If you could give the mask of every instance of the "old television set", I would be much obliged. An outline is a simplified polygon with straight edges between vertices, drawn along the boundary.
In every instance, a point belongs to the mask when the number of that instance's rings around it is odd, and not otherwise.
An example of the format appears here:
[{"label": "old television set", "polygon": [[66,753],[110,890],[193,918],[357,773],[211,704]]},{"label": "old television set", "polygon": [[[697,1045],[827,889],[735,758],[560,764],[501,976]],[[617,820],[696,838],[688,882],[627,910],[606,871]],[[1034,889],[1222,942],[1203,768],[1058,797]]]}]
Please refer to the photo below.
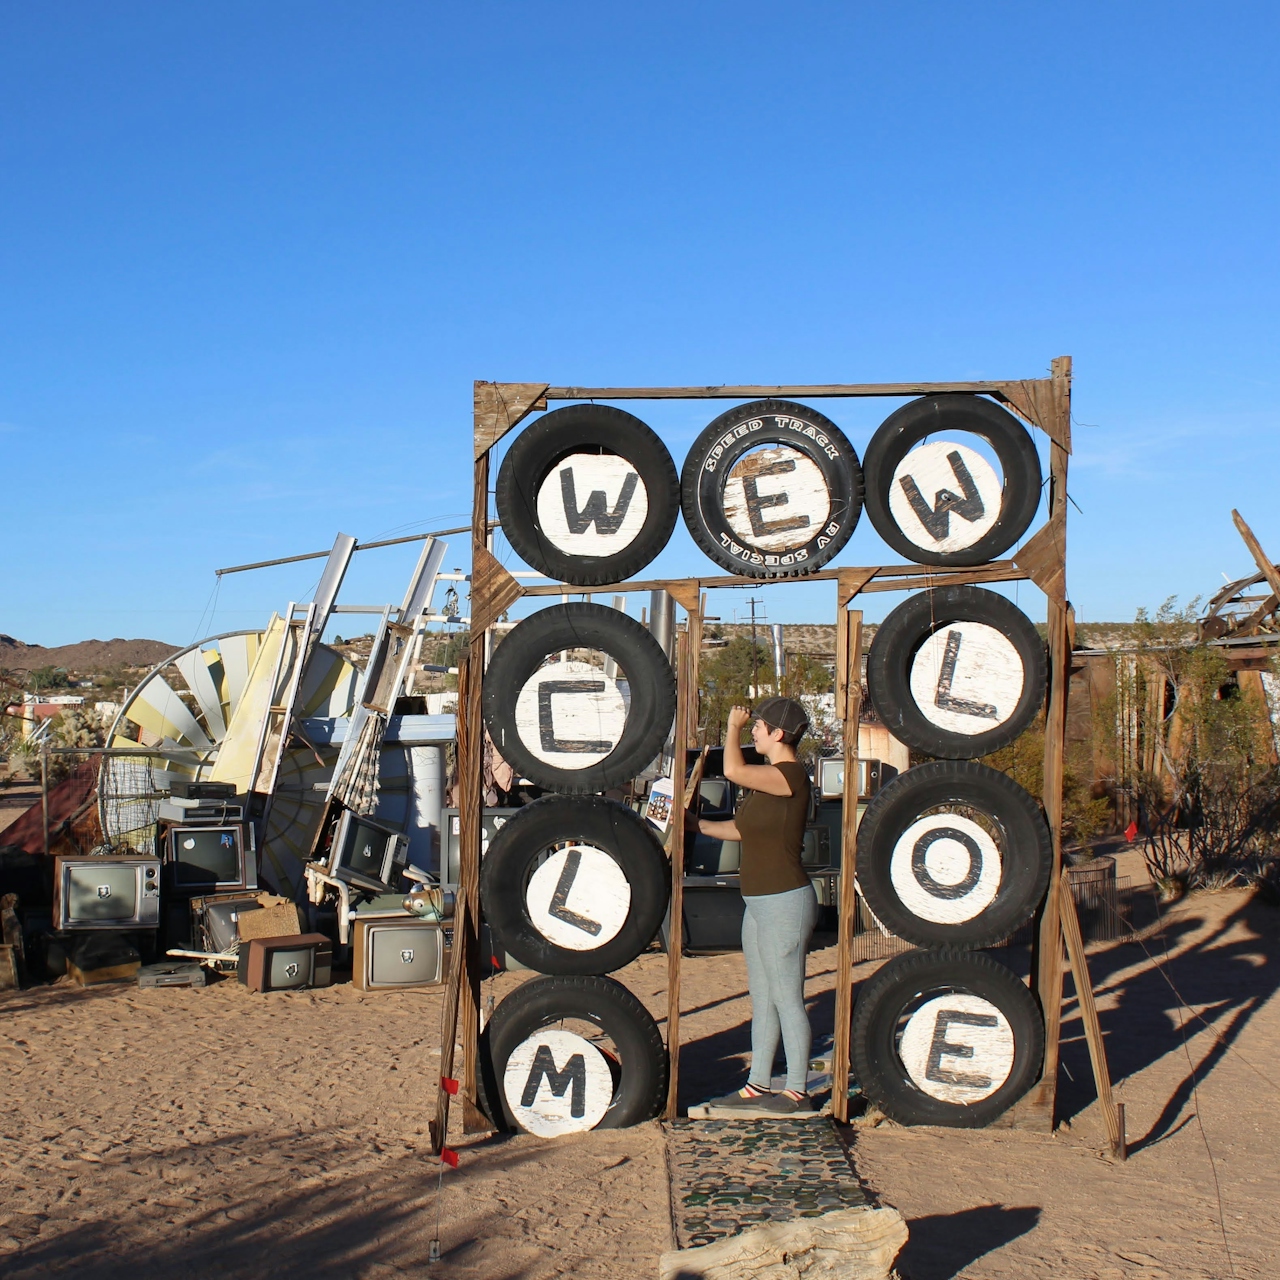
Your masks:
[{"label": "old television set", "polygon": [[297,989],[328,986],[331,980],[332,944],[324,934],[312,933],[252,939],[240,948],[237,970],[239,981],[255,992]]},{"label": "old television set", "polygon": [[252,826],[239,823],[210,825],[188,825],[169,827],[165,840],[166,886],[178,892],[206,893],[257,889],[257,863]]},{"label": "old television set", "polygon": [[408,837],[397,829],[368,817],[345,811],[339,820],[330,851],[328,873],[339,880],[376,892],[393,891],[400,870],[407,861]]},{"label": "old television set", "polygon": [[444,982],[446,971],[446,952],[443,929],[439,923],[407,918],[402,914],[398,917],[356,919],[354,925],[352,983],[357,990],[367,991],[434,987]]},{"label": "old television set", "polygon": [[124,929],[153,929],[159,926],[161,894],[159,859],[146,857],[77,857],[61,855],[54,858],[53,923],[57,931]]},{"label": "old television set", "polygon": [[[460,878],[460,861],[461,825],[459,811],[455,808],[446,808],[442,812],[441,884],[456,887]],[[482,810],[481,855],[483,857],[493,836],[519,809],[514,807],[493,807]]]},{"label": "old television set", "polygon": [[190,933],[193,940],[202,950],[215,953],[225,953],[233,951],[239,941],[239,919],[243,914],[263,909],[256,898],[243,893],[231,893],[194,897],[190,899]]},{"label": "old television set", "polygon": [[731,817],[734,810],[736,797],[734,784],[723,778],[704,778],[699,781],[699,799],[701,816],[713,820],[726,819]]}]

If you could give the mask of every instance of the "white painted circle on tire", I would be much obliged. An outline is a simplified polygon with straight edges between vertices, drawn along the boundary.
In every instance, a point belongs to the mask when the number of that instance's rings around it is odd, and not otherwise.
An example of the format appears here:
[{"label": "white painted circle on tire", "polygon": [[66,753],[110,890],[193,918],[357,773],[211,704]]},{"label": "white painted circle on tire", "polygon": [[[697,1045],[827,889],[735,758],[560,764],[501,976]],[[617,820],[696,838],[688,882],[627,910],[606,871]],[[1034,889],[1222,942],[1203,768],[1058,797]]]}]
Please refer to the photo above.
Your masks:
[{"label": "white painted circle on tire", "polygon": [[1015,1055],[1015,1042],[1011,1025],[997,1005],[970,993],[953,993],[929,999],[909,1017],[899,1044],[899,1057],[910,1079],[921,1091],[940,1101],[962,1105],[974,1104],[994,1094],[1011,1076]]},{"label": "white painted circle on tire", "polygon": [[831,498],[821,469],[805,453],[781,444],[752,451],[735,463],[725,483],[722,499],[725,519],[738,538],[748,546],[770,552],[783,552],[809,544],[827,521],[831,511]]},{"label": "white painted circle on tire", "polygon": [[992,730],[1009,719],[1018,706],[1026,680],[1022,660],[1012,642],[996,628],[979,622],[962,621],[943,625],[922,644],[912,659],[909,680],[912,697],[923,716],[932,724],[949,732],[973,736]]},{"label": "white painted circle on tire", "polygon": [[608,757],[622,737],[630,708],[630,688],[627,679],[608,677],[602,667],[578,660],[543,665],[528,678],[518,695],[515,712],[516,727],[524,747],[542,763],[569,770],[584,769]]},{"label": "white painted circle on tire", "polygon": [[931,441],[909,451],[895,469],[889,492],[889,511],[904,536],[916,545],[931,552],[950,553],[967,549],[987,534],[999,518],[1004,492],[1000,477],[984,456],[970,447],[950,441]]},{"label": "white painted circle on tire", "polygon": [[576,844],[555,852],[533,873],[526,890],[526,904],[531,922],[547,940],[558,946],[575,951],[590,951],[605,945],[617,935],[627,920],[631,904],[631,886],[619,865],[607,852],[588,845]]},{"label": "white painted circle on tire", "polygon": [[518,1045],[507,1060],[502,1084],[509,1112],[521,1127],[539,1136],[552,1137],[593,1129],[606,1113],[613,1095],[613,1076],[605,1056],[585,1038],[557,1027],[538,1031]]},{"label": "white painted circle on tire", "polygon": [[1000,887],[1002,871],[1001,852],[990,834],[977,823],[958,814],[942,813],[925,816],[910,825],[895,843],[890,860],[891,882],[901,902],[915,917],[935,923],[958,924],[975,918],[993,902]]},{"label": "white painted circle on tire", "polygon": [[556,549],[570,556],[591,557],[614,556],[628,547],[640,533],[648,514],[647,490],[638,471],[626,458],[612,454],[575,453],[557,462],[539,487],[536,500],[537,517],[542,534]]}]

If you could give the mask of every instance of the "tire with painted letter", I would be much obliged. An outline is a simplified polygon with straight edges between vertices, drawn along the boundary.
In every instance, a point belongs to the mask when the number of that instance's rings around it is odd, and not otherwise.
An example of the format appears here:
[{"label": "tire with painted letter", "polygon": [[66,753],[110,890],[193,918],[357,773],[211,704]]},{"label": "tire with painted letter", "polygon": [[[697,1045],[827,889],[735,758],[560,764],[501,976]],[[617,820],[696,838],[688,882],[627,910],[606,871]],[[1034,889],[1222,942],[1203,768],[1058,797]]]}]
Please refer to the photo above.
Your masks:
[{"label": "tire with painted letter", "polygon": [[851,537],[862,510],[863,474],[857,455],[840,429],[816,409],[783,400],[763,400],[740,406],[720,415],[701,433],[685,461],[681,476],[681,503],[685,522],[693,538],[712,560],[733,573],[762,578],[799,576],[819,569],[837,555]]},{"label": "tire with painted letter", "polygon": [[668,1074],[667,1054],[660,1032],[644,1005],[623,985],[604,976],[557,976],[532,978],[507,995],[496,1008],[481,1037],[477,1078],[481,1107],[496,1126],[552,1137],[599,1128],[620,1128],[642,1123],[657,1115],[665,1098]]},{"label": "tire with painted letter", "polygon": [[[521,621],[497,647],[483,683],[484,722],[499,752],[516,770],[543,788],[564,793],[594,792],[625,784],[654,760],[665,740],[675,714],[676,680],[662,648],[645,628],[622,612],[596,604],[576,602],[551,606]],[[580,656],[554,662],[546,660],[576,651]],[[606,658],[618,665],[612,676]]]},{"label": "tire with painted letter", "polygon": [[904,1125],[934,1125],[964,1128],[982,1127],[994,1121],[1027,1091],[1038,1077],[1044,1053],[1044,1023],[1036,1000],[1016,974],[984,953],[945,948],[905,953],[886,963],[860,990],[853,1017],[851,1063],[856,1078],[869,1100],[890,1118]]},{"label": "tire with painted letter", "polygon": [[505,456],[497,479],[495,501],[503,532],[518,555],[534,569],[562,582],[587,586],[619,582],[637,574],[663,549],[672,534],[679,509],[679,480],[670,454],[658,436],[641,420],[623,410],[603,405],[577,404],[553,410],[521,432]]},{"label": "tire with painted letter", "polygon": [[892,611],[878,629],[867,656],[867,677],[869,697],[889,732],[912,749],[929,756],[952,759],[975,759],[1010,744],[1033,722],[1045,699],[1047,663],[1045,644],[1026,615],[1002,595],[963,584],[917,592]]},{"label": "tire with painted letter", "polygon": [[528,967],[545,975],[606,974],[631,962],[650,944],[661,924],[669,896],[669,866],[654,829],[630,808],[598,796],[547,796],[520,809],[491,841],[481,869],[481,906],[500,947]]},{"label": "tire with painted letter", "polygon": [[[987,398],[966,393],[917,398],[897,410],[880,426],[867,447],[865,465],[867,516],[889,547],[910,559],[925,564],[969,566],[985,563],[1013,547],[1032,521],[1039,503],[1042,477],[1039,459],[1031,434],[1011,413]],[[1002,476],[974,446],[973,436],[984,440],[997,459]]]},{"label": "tire with painted letter", "polygon": [[1042,900],[1050,878],[1053,852],[1049,830],[1037,802],[1010,777],[977,762],[944,760],[919,765],[896,777],[873,797],[858,827],[856,864],[859,886],[871,911],[892,933],[919,946],[986,947],[1008,936],[1030,918]]}]

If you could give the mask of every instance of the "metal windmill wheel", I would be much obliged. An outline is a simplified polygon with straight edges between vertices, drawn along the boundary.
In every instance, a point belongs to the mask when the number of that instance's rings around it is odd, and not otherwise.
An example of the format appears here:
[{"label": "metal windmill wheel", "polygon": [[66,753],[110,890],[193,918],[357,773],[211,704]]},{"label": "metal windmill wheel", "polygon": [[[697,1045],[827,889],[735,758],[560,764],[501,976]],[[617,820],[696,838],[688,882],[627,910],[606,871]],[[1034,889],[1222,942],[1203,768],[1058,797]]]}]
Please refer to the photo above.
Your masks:
[{"label": "metal windmill wheel", "polygon": [[[151,854],[158,807],[175,779],[216,780],[234,770],[222,749],[232,729],[256,730],[244,721],[257,715],[255,693],[274,671],[270,629],[228,632],[201,641],[175,653],[152,669],[130,694],[110,730],[109,746],[119,749],[156,748],[157,754],[104,757],[99,780],[99,811],[104,834],[114,843],[123,842]],[[286,747],[260,853],[262,869],[277,891],[294,895],[300,890],[303,865],[323,809],[324,791],[337,757],[337,747],[293,745]],[[337,718],[351,715],[358,674],[357,669],[335,650],[321,644],[309,666],[298,702],[299,717]]]}]

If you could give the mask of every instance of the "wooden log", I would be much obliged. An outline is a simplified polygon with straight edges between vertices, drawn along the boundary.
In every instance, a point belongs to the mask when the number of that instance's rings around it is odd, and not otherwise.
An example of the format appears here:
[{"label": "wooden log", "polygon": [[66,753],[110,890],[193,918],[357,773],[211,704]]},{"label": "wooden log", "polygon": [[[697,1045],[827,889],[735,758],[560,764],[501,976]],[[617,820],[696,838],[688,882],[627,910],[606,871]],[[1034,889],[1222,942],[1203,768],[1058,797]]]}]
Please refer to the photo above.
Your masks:
[{"label": "wooden log", "polygon": [[1232,509],[1232,516],[1235,526],[1271,589],[1273,595],[1280,596],[1280,570],[1269,559],[1251,529],[1236,510]]},{"label": "wooden log", "polygon": [[888,1280],[897,1257],[908,1238],[908,1229],[899,1211],[890,1207],[859,1206],[837,1210],[820,1216],[764,1225],[705,1246],[663,1253],[659,1260],[659,1280],[795,1280],[802,1276],[806,1280]]},{"label": "wooden log", "polygon": [[844,802],[842,808],[842,841],[835,1012],[833,1038],[832,1081],[832,1114],[839,1123],[848,1123],[848,1089],[852,1008],[852,947],[856,910],[855,859],[859,769],[858,742],[861,696],[862,612],[842,610],[837,616],[837,712],[843,719],[844,755]]},{"label": "wooden log", "polygon": [[[546,386],[545,393],[546,400],[689,399],[753,399],[779,397],[893,397],[958,393],[989,394],[1007,402],[1011,396],[1026,397],[1026,389],[1049,383],[1049,379],[1007,381],[912,382],[857,384],[756,384],[665,387],[616,387]],[[479,384],[505,386],[514,384]]]},{"label": "wooden log", "polygon": [[696,696],[696,684],[691,691],[689,677],[691,631],[678,634],[676,647],[677,701],[673,750],[670,844],[671,884],[669,912],[667,1018],[668,1089],[664,1116],[670,1121],[677,1117],[680,1056],[681,967],[683,936],[683,886],[685,859],[684,815],[686,730],[690,695]]}]

